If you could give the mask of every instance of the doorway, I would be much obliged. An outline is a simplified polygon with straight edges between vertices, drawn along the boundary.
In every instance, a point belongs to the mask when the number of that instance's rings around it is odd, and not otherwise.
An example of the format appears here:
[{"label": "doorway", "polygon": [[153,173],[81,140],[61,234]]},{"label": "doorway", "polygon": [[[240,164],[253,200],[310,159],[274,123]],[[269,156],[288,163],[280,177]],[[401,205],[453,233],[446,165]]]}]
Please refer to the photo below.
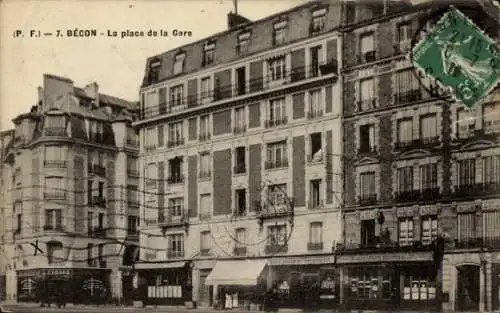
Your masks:
[{"label": "doorway", "polygon": [[480,267],[477,265],[463,265],[461,266],[457,266],[457,281],[456,304],[456,311],[479,311],[480,287]]}]

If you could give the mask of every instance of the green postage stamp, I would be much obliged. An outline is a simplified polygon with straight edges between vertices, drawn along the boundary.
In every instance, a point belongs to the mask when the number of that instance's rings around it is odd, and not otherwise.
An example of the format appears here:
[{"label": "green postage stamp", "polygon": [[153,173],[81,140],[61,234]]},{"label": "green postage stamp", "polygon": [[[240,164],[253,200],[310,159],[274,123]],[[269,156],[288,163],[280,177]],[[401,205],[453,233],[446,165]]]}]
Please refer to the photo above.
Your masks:
[{"label": "green postage stamp", "polygon": [[416,67],[434,79],[443,87],[449,90],[451,94],[455,99],[464,103],[467,107],[471,107],[487,95],[498,84],[500,71],[500,57],[495,42],[484,33],[470,20],[453,6],[439,21],[426,37],[416,44],[412,51],[413,56],[411,61]]}]

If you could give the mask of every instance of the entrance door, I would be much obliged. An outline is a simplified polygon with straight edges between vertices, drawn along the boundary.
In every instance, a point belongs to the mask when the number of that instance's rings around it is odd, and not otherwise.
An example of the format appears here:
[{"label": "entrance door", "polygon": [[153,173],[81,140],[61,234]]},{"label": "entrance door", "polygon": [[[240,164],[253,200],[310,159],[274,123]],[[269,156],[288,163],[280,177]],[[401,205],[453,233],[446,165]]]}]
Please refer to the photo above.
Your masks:
[{"label": "entrance door", "polygon": [[207,286],[206,283],[206,279],[210,272],[211,271],[206,271],[200,270],[200,274],[199,293],[198,291],[199,297],[199,301],[198,306],[201,307],[208,307],[211,305],[210,301],[212,297],[211,296],[211,290],[212,286]]},{"label": "entrance door", "polygon": [[133,296],[134,298],[133,289],[133,276],[131,275],[123,275],[122,278],[122,288],[123,302],[127,305],[132,305],[133,303]]},{"label": "entrance door", "polygon": [[457,267],[457,282],[456,305],[456,311],[479,311],[480,285],[480,267],[476,265],[464,265]]}]

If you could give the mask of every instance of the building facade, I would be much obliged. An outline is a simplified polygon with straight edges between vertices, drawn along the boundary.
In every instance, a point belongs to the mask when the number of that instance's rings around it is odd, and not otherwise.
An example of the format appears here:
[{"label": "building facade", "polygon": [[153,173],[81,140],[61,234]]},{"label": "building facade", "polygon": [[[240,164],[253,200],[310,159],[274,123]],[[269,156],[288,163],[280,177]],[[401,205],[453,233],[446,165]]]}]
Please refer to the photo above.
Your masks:
[{"label": "building facade", "polygon": [[126,254],[137,247],[138,240],[137,227],[139,213],[137,193],[138,185],[138,137],[130,126],[138,107],[137,103],[130,102],[100,93],[96,82],[81,88],[75,87],[71,79],[45,74],[42,87],[38,87],[39,99],[30,112],[20,115],[13,120],[15,128],[8,133],[2,153],[2,267],[6,276],[6,300],[36,301],[45,289],[47,280],[54,279],[68,282],[67,294],[69,302],[99,302],[123,298],[123,283],[131,285],[131,279],[123,278],[121,266],[129,264]]},{"label": "building facade", "polygon": [[[140,260],[135,266],[144,283],[145,303],[183,304],[194,301],[198,306],[231,307],[249,307],[262,303],[262,294],[273,288],[279,292],[280,306],[297,307],[305,305],[313,297],[333,305],[337,298],[337,274],[334,264],[333,248],[340,238],[341,172],[341,91],[338,77],[341,41],[338,35],[340,20],[340,4],[336,1],[316,1],[254,22],[234,13],[228,14],[229,30],[148,59],[141,95],[140,119],[134,123],[141,137],[140,158],[141,175],[140,184],[141,195]],[[318,289],[315,295],[308,291]]]},{"label": "building facade", "polygon": [[[345,194],[345,205],[343,215],[344,240],[337,253],[337,264],[341,270],[340,300],[345,307],[356,309],[377,309],[396,306],[402,309],[417,309],[455,311],[484,311],[499,310],[498,231],[500,211],[499,125],[498,91],[472,110],[452,101],[435,83],[416,72],[407,57],[413,39],[421,38],[418,30],[434,24],[448,3],[437,1],[425,1],[418,5],[385,5],[381,3],[346,5],[344,9],[343,46],[343,111]],[[493,38],[498,38],[496,23],[476,1],[457,3],[459,10],[465,13]]]}]

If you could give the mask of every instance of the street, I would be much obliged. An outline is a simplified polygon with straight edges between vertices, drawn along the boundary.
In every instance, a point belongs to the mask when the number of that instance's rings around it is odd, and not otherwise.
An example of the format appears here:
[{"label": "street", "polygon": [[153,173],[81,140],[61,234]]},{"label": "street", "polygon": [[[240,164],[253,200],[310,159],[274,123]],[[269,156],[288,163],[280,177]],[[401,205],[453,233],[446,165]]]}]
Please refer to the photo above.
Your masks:
[{"label": "street", "polygon": [[[181,308],[163,307],[159,307],[149,306],[145,308],[139,308],[130,306],[126,307],[120,306],[74,306],[70,305],[65,308],[57,308],[57,306],[46,307],[42,307],[31,304],[27,305],[23,304],[17,304],[13,305],[3,305],[3,309],[0,313],[3,312],[26,312],[24,313],[33,312],[59,312],[63,313],[68,312],[100,312],[105,313],[110,312],[158,312],[179,313],[183,313],[188,310]],[[193,310],[191,311],[202,312],[201,310]],[[206,312],[210,311],[207,308]]]}]

